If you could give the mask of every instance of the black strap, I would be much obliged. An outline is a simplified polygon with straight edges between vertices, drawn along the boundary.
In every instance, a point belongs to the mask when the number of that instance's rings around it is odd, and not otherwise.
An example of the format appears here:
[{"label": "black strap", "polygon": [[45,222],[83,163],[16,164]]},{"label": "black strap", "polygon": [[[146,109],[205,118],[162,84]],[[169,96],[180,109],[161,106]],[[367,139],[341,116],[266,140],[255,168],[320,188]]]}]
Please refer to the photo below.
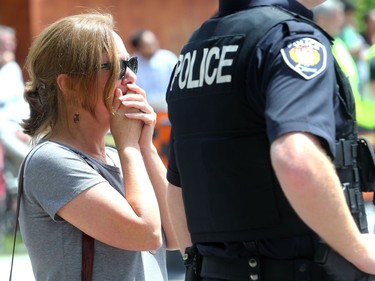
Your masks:
[{"label": "black strap", "polygon": [[95,239],[83,232],[82,233],[82,263],[81,280],[84,281],[91,281],[92,279],[93,266],[94,256],[94,245]]},{"label": "black strap", "polygon": [[[83,232],[82,233],[82,260],[81,265],[82,263],[81,280],[84,281],[91,281],[92,279],[93,266],[94,256],[94,245],[95,239]],[[23,189],[24,171],[25,164],[27,157],[27,155],[21,165],[18,177],[18,190],[17,199],[16,220],[14,230],[12,252],[10,270],[9,281],[12,281],[12,276],[14,260],[15,251],[17,234],[18,227],[19,221],[18,221],[20,209],[20,205],[21,197]],[[91,167],[98,171],[98,169],[91,163],[92,161],[88,163]],[[87,161],[87,157],[81,157],[83,158]],[[79,152],[78,154],[82,156]]]},{"label": "black strap", "polygon": [[14,226],[13,242],[12,253],[10,270],[9,281],[13,280],[12,279],[12,275],[14,259],[15,250],[17,234],[18,226],[18,221],[20,208],[20,204],[21,196],[23,188],[23,173],[25,164],[25,160],[24,160],[21,165],[21,166],[18,178],[18,187],[17,202],[16,217],[15,228]]}]

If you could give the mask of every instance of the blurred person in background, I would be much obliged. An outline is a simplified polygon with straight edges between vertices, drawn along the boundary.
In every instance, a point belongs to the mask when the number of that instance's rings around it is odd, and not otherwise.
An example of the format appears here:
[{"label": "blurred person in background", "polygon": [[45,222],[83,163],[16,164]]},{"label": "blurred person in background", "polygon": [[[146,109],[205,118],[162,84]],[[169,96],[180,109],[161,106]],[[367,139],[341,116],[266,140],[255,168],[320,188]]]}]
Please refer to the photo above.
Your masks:
[{"label": "blurred person in background", "polygon": [[0,85],[1,89],[0,94],[0,111],[1,117],[18,122],[23,118],[28,117],[28,108],[26,103],[23,98],[24,86],[22,71],[15,59],[15,53],[17,44],[16,37],[16,31],[11,27],[0,25]]},{"label": "blurred person in background", "polygon": [[23,118],[27,118],[29,114],[27,103],[23,100],[24,83],[21,69],[15,59],[15,52],[17,44],[16,35],[16,31],[11,27],[0,24],[0,145],[2,149],[0,149],[1,164],[0,165],[0,206],[0,236],[7,233],[12,233],[14,228],[17,190],[18,179],[18,170],[24,158],[30,150],[29,141],[29,137],[23,133],[20,124]]},{"label": "blurred person in background", "polygon": [[364,18],[365,28],[362,34],[366,42],[369,46],[373,45],[375,42],[375,9],[371,9],[365,14]]},{"label": "blurred person in background", "polygon": [[325,3],[318,6],[314,9],[314,21],[321,27],[331,36],[334,38],[334,43],[332,47],[332,51],[338,63],[343,71],[348,77],[356,103],[356,115],[359,128],[358,129],[361,134],[365,134],[375,147],[375,100],[361,92],[359,71],[356,63],[347,46],[339,36],[341,33],[345,21],[344,6],[340,1],[332,0],[327,0]]},{"label": "blurred person in background", "polygon": [[[332,47],[332,52],[341,68],[348,78],[354,96],[356,108],[356,113],[358,128],[358,134],[361,135],[366,136],[374,148],[375,146],[375,101],[367,91],[365,87],[360,88],[360,80],[358,66],[356,63],[347,46],[339,36],[344,20],[344,16],[345,6],[340,2],[333,0],[327,0],[324,4],[320,5],[314,9],[314,18],[315,22],[334,38],[334,43]],[[369,221],[369,230],[374,233],[375,217],[374,207],[372,203],[373,195],[372,193],[365,193],[364,195],[368,221]]]},{"label": "blurred person in background", "polygon": [[360,88],[362,92],[364,90],[364,86],[368,80],[368,70],[366,60],[366,52],[368,47],[363,37],[358,30],[357,21],[356,23],[355,14],[356,9],[355,5],[347,0],[342,1],[344,12],[344,22],[340,32],[339,36],[346,45],[350,52],[357,65],[359,74],[360,84]]},{"label": "blurred person in background", "polygon": [[[334,38],[334,43],[332,47],[332,51],[338,63],[343,71],[348,77],[356,103],[356,111],[359,135],[364,135],[369,139],[373,146],[375,146],[375,100],[368,97],[360,96],[359,77],[357,66],[349,50],[344,42],[338,36],[344,21],[344,7],[342,3],[334,0],[327,0],[324,4],[317,6],[314,10],[314,21]],[[373,193],[364,194],[369,231],[374,233],[375,221],[375,209],[372,201],[373,197]]]},{"label": "blurred person in background", "polygon": [[137,82],[146,92],[148,101],[155,111],[160,112],[165,112],[166,110],[165,94],[170,78],[170,76],[177,61],[177,56],[172,52],[168,50],[160,48],[159,41],[154,32],[146,29],[135,32],[131,37],[131,43],[135,51],[134,55],[138,57],[139,67],[139,74]]},{"label": "blurred person in background", "polygon": [[353,3],[346,1],[342,1],[344,10],[344,23],[342,29],[340,33],[340,37],[347,45],[353,57],[357,58],[360,54],[362,44],[364,40],[360,34],[357,29],[357,24],[355,20],[354,14],[356,9]]},{"label": "blurred person in background", "polygon": [[363,36],[366,42],[368,49],[366,55],[366,59],[368,70],[368,80],[367,89],[371,96],[375,99],[375,9],[371,9],[373,10],[368,11],[365,16],[364,19],[365,25],[365,29],[363,33]]},{"label": "blurred person in background", "polygon": [[155,33],[148,29],[143,29],[133,33],[130,39],[131,44],[135,51],[134,56],[138,57],[139,66],[137,83],[146,91],[147,100],[157,113],[157,121],[154,134],[153,141],[165,165],[167,165],[167,157],[169,144],[170,128],[170,124],[167,112],[167,105],[165,99],[165,95],[173,68],[177,62],[177,56],[172,52],[168,50],[160,48],[159,41]]},{"label": "blurred person in background", "polygon": [[8,160],[7,164],[12,166],[17,171],[23,159],[29,150],[29,147],[27,143],[28,137],[23,133],[19,124],[23,118],[27,118],[29,114],[27,103],[23,100],[24,84],[21,68],[15,60],[15,52],[17,44],[16,37],[16,31],[11,27],[0,25],[0,118],[1,122],[0,131],[0,136],[4,149],[5,158]]}]

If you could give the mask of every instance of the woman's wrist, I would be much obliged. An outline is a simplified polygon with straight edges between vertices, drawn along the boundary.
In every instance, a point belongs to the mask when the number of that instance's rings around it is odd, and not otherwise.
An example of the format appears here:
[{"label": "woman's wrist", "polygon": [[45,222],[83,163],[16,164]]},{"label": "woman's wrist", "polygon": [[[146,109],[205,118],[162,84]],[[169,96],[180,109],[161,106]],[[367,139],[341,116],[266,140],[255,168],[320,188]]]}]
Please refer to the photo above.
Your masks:
[{"label": "woman's wrist", "polygon": [[122,154],[126,154],[139,153],[140,155],[141,151],[141,150],[138,143],[116,143],[115,141],[116,148],[117,150],[119,155]]},{"label": "woman's wrist", "polygon": [[140,149],[143,156],[151,154],[158,154],[157,150],[153,143],[148,144],[150,145],[145,146],[141,146]]}]

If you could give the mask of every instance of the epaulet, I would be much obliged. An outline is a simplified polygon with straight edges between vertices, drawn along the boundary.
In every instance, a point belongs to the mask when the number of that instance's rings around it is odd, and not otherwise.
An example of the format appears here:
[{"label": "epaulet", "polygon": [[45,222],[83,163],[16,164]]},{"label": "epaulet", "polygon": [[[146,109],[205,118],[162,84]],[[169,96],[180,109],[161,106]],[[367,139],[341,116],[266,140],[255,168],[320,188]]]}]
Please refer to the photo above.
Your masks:
[{"label": "epaulet", "polygon": [[[282,7],[278,6],[276,7],[280,9],[294,17],[297,21],[304,22],[311,26],[312,26],[313,29],[318,29],[330,42],[332,46],[334,42],[334,38],[330,35],[323,29],[313,21],[301,15],[288,10]],[[299,32],[301,31],[300,29]]]}]

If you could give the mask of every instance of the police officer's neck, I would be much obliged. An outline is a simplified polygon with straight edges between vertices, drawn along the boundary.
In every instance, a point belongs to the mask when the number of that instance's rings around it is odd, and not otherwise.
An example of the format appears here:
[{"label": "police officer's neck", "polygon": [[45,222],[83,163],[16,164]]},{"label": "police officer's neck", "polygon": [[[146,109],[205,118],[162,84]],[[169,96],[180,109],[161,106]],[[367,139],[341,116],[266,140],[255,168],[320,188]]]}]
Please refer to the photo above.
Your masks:
[{"label": "police officer's neck", "polygon": [[232,1],[234,0],[219,0],[219,15],[221,16],[235,12],[241,10],[255,6],[274,5],[278,5],[285,6],[286,9],[289,5],[289,2],[292,1],[292,2],[296,2],[296,0],[266,0],[268,1],[262,0],[238,0]]},{"label": "police officer's neck", "polygon": [[297,2],[298,2],[304,6],[309,9],[311,9],[321,4],[327,0],[297,0]]},{"label": "police officer's neck", "polygon": [[250,2],[254,2],[250,0],[235,0],[237,1],[229,0],[219,0],[219,14],[221,15],[240,10],[244,9],[248,6]]}]

